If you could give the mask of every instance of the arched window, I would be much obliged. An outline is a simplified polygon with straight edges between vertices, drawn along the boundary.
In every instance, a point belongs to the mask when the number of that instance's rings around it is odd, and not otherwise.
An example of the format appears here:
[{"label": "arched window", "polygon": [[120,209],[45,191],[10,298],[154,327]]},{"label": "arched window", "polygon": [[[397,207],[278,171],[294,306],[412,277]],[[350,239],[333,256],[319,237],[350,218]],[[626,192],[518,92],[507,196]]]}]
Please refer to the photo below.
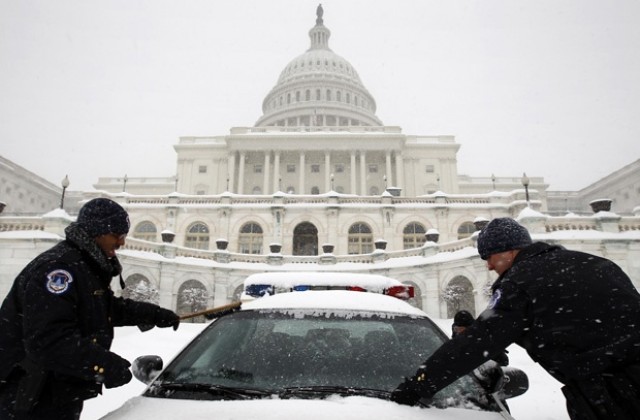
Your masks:
[{"label": "arched window", "polygon": [[200,222],[195,222],[188,227],[187,232],[185,239],[185,247],[200,249],[209,249],[209,229],[204,223]]},{"label": "arched window", "polygon": [[259,186],[255,186],[252,190],[252,194],[254,195],[258,195],[262,194],[262,191],[260,187]]},{"label": "arched window", "polygon": [[331,91],[332,90],[327,89],[326,92],[326,99],[327,101],[331,101],[332,100]]},{"label": "arched window", "polygon": [[314,195],[318,195],[319,193],[319,187],[315,186],[314,185],[311,189],[311,194]]},{"label": "arched window", "polygon": [[321,100],[321,91],[320,89],[316,89],[316,100]]},{"label": "arched window", "polygon": [[291,102],[291,93],[287,93],[287,104],[290,104]]},{"label": "arched window", "polygon": [[371,187],[370,188],[370,194],[371,196],[375,196],[380,194],[379,192],[379,188],[377,186],[373,186]]},{"label": "arched window", "polygon": [[148,241],[156,241],[157,237],[157,228],[152,222],[148,221],[143,221],[136,225],[134,229],[133,236],[135,238]]},{"label": "arched window", "polygon": [[367,224],[361,223],[355,223],[349,228],[348,235],[348,254],[365,254],[373,252],[373,237],[371,229]]},{"label": "arched window", "polygon": [[342,95],[341,96],[341,91],[337,91],[336,94],[336,99],[337,101],[341,101]]},{"label": "arched window", "polygon": [[311,99],[311,93],[309,89],[307,89],[305,93],[305,99],[306,101],[310,101]]},{"label": "arched window", "polygon": [[257,223],[250,222],[243,225],[240,230],[238,241],[238,252],[245,254],[262,254],[263,236],[263,230]]},{"label": "arched window", "polygon": [[459,227],[457,231],[458,237],[458,239],[463,239],[468,237],[472,235],[476,230],[476,229],[475,225],[471,222],[463,222]]},{"label": "arched window", "polygon": [[300,91],[296,91],[296,102],[300,102]]},{"label": "arched window", "polygon": [[125,279],[125,287],[122,291],[122,297],[138,301],[157,304],[159,301],[159,292],[145,276],[140,274],[134,274]]},{"label": "arched window", "polygon": [[472,283],[466,278],[462,276],[457,276],[451,280],[442,292],[441,297],[447,304],[447,318],[452,318],[459,310],[468,310],[475,318],[475,307]]},{"label": "arched window", "polygon": [[423,246],[426,240],[425,236],[426,232],[425,228],[421,223],[412,222],[407,225],[403,230],[403,248],[406,249],[417,248]]},{"label": "arched window", "polygon": [[[177,313],[180,315],[184,315],[194,313],[206,309],[209,302],[209,295],[204,285],[199,280],[188,280],[181,285],[178,291],[178,300]],[[204,316],[194,318],[190,318],[187,322],[205,322]]]}]

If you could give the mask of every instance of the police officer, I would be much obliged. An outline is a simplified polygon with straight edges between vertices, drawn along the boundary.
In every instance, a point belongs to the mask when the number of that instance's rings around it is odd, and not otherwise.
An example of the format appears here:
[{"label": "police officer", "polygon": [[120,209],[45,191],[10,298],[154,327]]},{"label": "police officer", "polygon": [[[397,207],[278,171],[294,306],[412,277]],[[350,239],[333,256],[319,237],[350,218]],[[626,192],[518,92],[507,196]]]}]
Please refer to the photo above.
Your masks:
[{"label": "police officer", "polygon": [[153,304],[115,297],[110,287],[111,278],[120,275],[122,268],[116,256],[116,250],[123,245],[130,226],[127,212],[116,202],[103,198],[96,198],[88,202],[81,208],[76,222],[70,224],[65,231],[66,239],[38,256],[26,266],[16,279],[0,310],[0,419],[39,419],[78,420],[85,400],[101,394],[102,387],[111,388],[126,384],[131,380],[130,363],[109,350],[114,336],[113,326],[146,324],[177,329],[180,321],[176,313]]},{"label": "police officer", "polygon": [[527,350],[528,354],[562,384],[570,419],[623,420],[640,419],[640,295],[626,274],[610,260],[541,242],[533,243],[527,230],[513,219],[499,218],[491,221],[478,235],[478,253],[487,263],[488,269],[496,271],[499,276],[492,286],[493,293],[489,306],[466,331],[443,345],[419,368],[414,376],[405,380],[392,394],[392,401],[412,405],[422,398],[429,398],[438,391],[502,351],[513,342]]}]

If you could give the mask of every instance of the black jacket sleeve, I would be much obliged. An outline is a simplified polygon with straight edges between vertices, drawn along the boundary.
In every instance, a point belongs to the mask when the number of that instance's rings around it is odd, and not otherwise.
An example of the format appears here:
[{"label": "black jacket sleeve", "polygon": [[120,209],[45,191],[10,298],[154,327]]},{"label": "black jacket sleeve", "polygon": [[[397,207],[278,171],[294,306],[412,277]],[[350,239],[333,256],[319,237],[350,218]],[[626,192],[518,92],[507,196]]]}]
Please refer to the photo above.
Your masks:
[{"label": "black jacket sleeve", "polygon": [[529,306],[527,296],[511,283],[505,282],[494,294],[490,305],[465,332],[442,345],[424,364],[415,376],[421,375],[419,393],[425,397],[429,397],[462,376],[470,372],[491,358],[496,357],[507,347],[521,338],[529,322],[528,311]]}]

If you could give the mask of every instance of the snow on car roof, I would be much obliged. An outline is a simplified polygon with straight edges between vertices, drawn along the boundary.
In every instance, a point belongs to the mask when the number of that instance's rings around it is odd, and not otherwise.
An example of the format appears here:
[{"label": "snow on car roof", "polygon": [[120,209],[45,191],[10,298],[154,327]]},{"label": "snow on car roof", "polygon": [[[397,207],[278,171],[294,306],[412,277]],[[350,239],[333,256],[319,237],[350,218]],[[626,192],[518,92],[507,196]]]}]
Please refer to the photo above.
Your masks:
[{"label": "snow on car roof", "polygon": [[302,285],[313,286],[355,286],[363,288],[369,291],[381,292],[385,289],[403,284],[397,280],[386,276],[372,274],[335,272],[270,272],[268,273],[259,273],[251,275],[244,281],[245,288],[250,285],[261,285],[266,284],[281,288],[291,288]]},{"label": "snow on car roof", "polygon": [[427,316],[424,312],[397,298],[381,294],[353,291],[327,290],[325,291],[305,291],[277,294],[270,296],[265,296],[242,304],[242,310],[276,309],[311,309],[355,311],[378,313],[382,312],[402,314],[410,316]]}]

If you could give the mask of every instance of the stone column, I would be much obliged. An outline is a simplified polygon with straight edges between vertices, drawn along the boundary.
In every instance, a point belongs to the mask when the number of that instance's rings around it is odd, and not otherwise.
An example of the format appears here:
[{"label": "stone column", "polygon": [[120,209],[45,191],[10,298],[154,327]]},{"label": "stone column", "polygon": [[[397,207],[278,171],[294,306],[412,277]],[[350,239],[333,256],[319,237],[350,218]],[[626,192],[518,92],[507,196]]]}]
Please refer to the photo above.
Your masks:
[{"label": "stone column", "polygon": [[299,185],[298,194],[305,194],[306,189],[305,188],[305,153],[301,151],[299,158]]},{"label": "stone column", "polygon": [[264,159],[263,174],[264,178],[263,187],[263,194],[269,194],[269,182],[270,156],[270,152],[265,150],[264,155]]},{"label": "stone column", "polygon": [[274,177],[273,184],[274,186],[273,191],[276,192],[276,191],[280,191],[281,187],[280,183],[281,179],[280,168],[280,153],[281,152],[278,151],[274,152]]},{"label": "stone column", "polygon": [[325,186],[324,191],[330,191],[331,189],[331,183],[330,179],[331,175],[331,166],[330,153],[329,151],[325,151]]},{"label": "stone column", "polygon": [[396,163],[396,180],[395,182],[397,187],[403,190],[404,190],[404,168],[402,152],[401,151],[397,151],[395,155]]},{"label": "stone column", "polygon": [[240,152],[240,158],[238,176],[238,180],[237,193],[239,194],[243,194],[244,188],[244,179],[245,169],[246,153],[244,152]]},{"label": "stone column", "polygon": [[360,154],[360,173],[361,177],[360,182],[360,195],[367,195],[367,194],[366,185],[367,187],[366,178],[367,173],[366,170],[366,155],[365,151],[361,151]]},{"label": "stone column", "polygon": [[355,151],[351,151],[350,158],[350,192],[351,194],[355,194],[357,193],[356,188],[356,158]]},{"label": "stone column", "polygon": [[385,175],[386,177],[387,185],[385,185],[385,189],[388,186],[394,186],[393,179],[391,160],[391,153],[390,151],[386,151],[386,157],[385,155],[386,163],[386,171]]},{"label": "stone column", "polygon": [[228,191],[230,192],[234,192],[235,176],[235,162],[236,152],[234,151],[235,152],[230,152],[228,156],[228,161],[227,176],[229,181],[228,184]]}]

